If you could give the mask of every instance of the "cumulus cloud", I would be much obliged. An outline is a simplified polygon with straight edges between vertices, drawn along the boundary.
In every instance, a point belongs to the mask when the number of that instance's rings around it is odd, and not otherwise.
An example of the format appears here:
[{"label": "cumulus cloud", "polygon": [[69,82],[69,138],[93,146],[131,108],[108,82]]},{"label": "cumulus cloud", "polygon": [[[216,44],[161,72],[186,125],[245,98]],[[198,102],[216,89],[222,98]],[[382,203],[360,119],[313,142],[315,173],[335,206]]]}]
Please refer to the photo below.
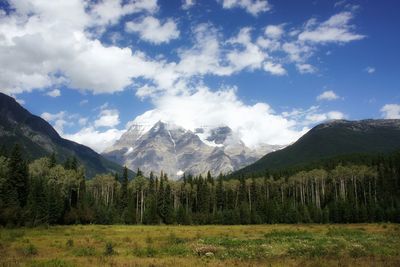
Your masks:
[{"label": "cumulus cloud", "polygon": [[285,75],[287,74],[286,70],[282,67],[282,65],[278,63],[276,64],[275,64],[271,62],[266,62],[264,65],[264,70],[274,75],[280,76]]},{"label": "cumulus cloud", "polygon": [[260,13],[262,13],[270,10],[271,6],[267,0],[217,0],[222,3],[223,8],[227,9],[238,8],[242,8],[246,10],[246,11],[254,16],[256,16]]},{"label": "cumulus cloud", "polygon": [[[101,109],[100,113],[97,118],[93,123],[89,123],[89,118],[80,116],[77,114],[70,114],[64,110],[57,113],[53,113],[45,112],[41,114],[42,118],[49,122],[62,137],[76,142],[90,147],[100,153],[107,147],[111,146],[125,131],[115,128],[119,123],[119,112],[116,110],[106,109],[108,105],[104,105]],[[75,125],[82,127],[81,129],[76,132],[72,133],[65,130],[65,126],[73,126]]]},{"label": "cumulus cloud", "polygon": [[251,34],[251,28],[246,27],[241,29],[237,36],[233,38],[228,40],[228,43],[239,46],[241,47],[233,50],[227,54],[227,58],[233,71],[236,72],[247,68],[251,70],[260,68],[262,66],[262,62],[266,59],[267,55],[254,43],[252,41]]},{"label": "cumulus cloud", "polygon": [[296,64],[296,67],[301,74],[305,74],[314,73],[318,70],[315,67],[309,64],[305,63],[298,63],[300,64]]},{"label": "cumulus cloud", "polygon": [[183,0],[182,9],[186,10],[192,8],[195,4],[195,0]]},{"label": "cumulus cloud", "polygon": [[270,106],[264,103],[258,103],[254,105],[247,105],[239,100],[233,88],[227,88],[213,92],[205,87],[200,87],[195,93],[182,96],[176,96],[166,95],[155,100],[154,101],[156,108],[146,112],[136,118],[131,124],[151,125],[160,120],[178,125],[185,128],[193,131],[200,126],[215,127],[223,125],[229,126],[233,131],[237,132],[243,141],[249,146],[255,146],[261,143],[282,144],[286,144],[300,137],[306,129],[295,130],[296,123],[280,116],[274,113]]},{"label": "cumulus cloud", "polygon": [[[177,125],[192,131],[199,127],[211,128],[221,126],[228,126],[236,133],[247,146],[254,147],[264,143],[285,145],[295,141],[307,131],[311,125],[329,119],[343,118],[344,114],[334,111],[322,113],[317,106],[311,110],[303,111],[277,113],[266,103],[259,102],[252,105],[248,105],[242,102],[238,97],[236,93],[236,88],[222,88],[213,92],[207,87],[203,86],[198,88],[192,93],[178,96],[174,95],[163,95],[153,100],[155,108],[144,113],[128,123],[127,127],[134,124],[150,127],[159,120]],[[323,115],[317,118],[313,117],[319,114]]]},{"label": "cumulus cloud", "polygon": [[[2,63],[0,67],[0,87],[3,92],[14,94],[63,83],[69,86],[81,90],[90,90],[96,93],[109,93],[122,90],[131,84],[133,78],[143,75],[142,71],[136,67],[147,63],[144,55],[140,53],[133,53],[130,48],[122,48],[115,46],[105,46],[87,30],[93,27],[111,23],[125,15],[142,10],[155,10],[157,1],[124,1],[125,5],[122,5],[122,1],[102,1],[94,3],[78,0],[66,0],[55,3],[37,0],[25,1],[19,1],[11,0],[10,4],[13,11],[0,17],[0,59]],[[113,5],[118,6],[124,11],[103,8],[102,5]]]},{"label": "cumulus cloud", "polygon": [[137,22],[127,22],[125,27],[127,32],[134,32],[138,33],[141,39],[149,42],[155,44],[167,43],[171,40],[178,38],[180,33],[175,22],[171,19],[167,19],[163,24],[157,18],[150,16],[148,16]]},{"label": "cumulus cloud", "polygon": [[339,99],[339,97],[334,91],[330,90],[326,91],[324,91],[324,92],[317,96],[317,100],[320,101],[326,100],[329,101],[335,100]]},{"label": "cumulus cloud", "polygon": [[90,147],[99,153],[103,152],[105,149],[115,143],[116,139],[117,141],[126,130],[119,130],[114,128],[105,130],[106,131],[101,131],[97,129],[92,126],[82,128],[80,131],[72,134],[64,134],[63,137],[76,142]]},{"label": "cumulus cloud", "polygon": [[269,38],[273,39],[277,39],[281,38],[284,33],[283,25],[268,25],[265,29],[265,35]]},{"label": "cumulus cloud", "polygon": [[313,124],[319,123],[328,120],[337,120],[342,119],[345,117],[343,113],[338,111],[329,111],[331,112],[317,114],[319,113],[312,114],[308,114],[305,118],[306,118],[306,123]]},{"label": "cumulus cloud", "polygon": [[[225,37],[221,31],[209,23],[194,25],[191,31],[193,36],[192,45],[178,48],[176,60],[160,57],[152,58],[141,51],[129,48],[103,44],[99,35],[104,29],[117,23],[126,15],[138,13],[141,19],[127,23],[126,28],[138,33],[142,38],[156,44],[165,43],[180,36],[175,22],[171,20],[160,21],[153,16],[158,9],[157,1],[135,0],[137,1],[107,0],[99,1],[61,0],[54,4],[37,0],[23,1],[12,0],[11,5],[13,11],[0,17],[0,59],[2,63],[0,67],[0,90],[9,94],[14,94],[39,89],[63,86],[97,94],[118,92],[133,87],[139,88],[137,95],[142,98],[167,91],[171,94],[183,93],[187,88],[192,88],[193,82],[201,83],[205,75],[228,76],[243,71],[264,70],[275,75],[283,75],[286,71],[286,64],[295,63],[299,73],[313,73],[317,69],[306,62],[317,49],[318,42],[305,41],[304,33],[327,27],[340,29],[346,33],[356,34],[350,22],[351,13],[340,13],[321,23],[311,19],[305,27],[294,29],[285,35],[284,24],[267,25],[262,34],[253,38],[254,32],[251,28],[244,27],[234,36]],[[222,1],[226,8],[241,7],[250,10],[266,10],[270,8],[268,1],[236,0]]]},{"label": "cumulus cloud", "polygon": [[373,67],[368,66],[365,70],[368,74],[372,74],[375,73],[376,69]]},{"label": "cumulus cloud", "polygon": [[61,96],[61,93],[59,89],[55,89],[50,91],[49,91],[45,94],[47,95],[54,98],[57,97]]},{"label": "cumulus cloud", "polygon": [[365,38],[365,35],[358,34],[353,32],[354,25],[350,24],[350,22],[353,17],[352,12],[345,11],[332,16],[327,20],[319,24],[315,19],[312,19],[307,22],[305,30],[299,34],[298,38],[300,41],[304,41],[314,43],[327,43],[331,42],[336,43],[344,43],[352,41],[359,40]]},{"label": "cumulus cloud", "polygon": [[339,111],[331,111],[325,112],[321,111],[319,106],[311,106],[310,108],[306,109],[293,109],[292,111],[288,112],[284,112],[283,111],[282,116],[286,118],[291,118],[296,121],[299,126],[301,125],[306,126],[314,125],[328,120],[335,120],[342,119],[346,118],[345,114]]},{"label": "cumulus cloud", "polygon": [[102,109],[100,113],[98,119],[94,121],[94,125],[96,128],[99,127],[113,127],[117,126],[120,122],[119,118],[119,114],[118,110],[114,109]]},{"label": "cumulus cloud", "polygon": [[380,111],[385,119],[400,119],[400,104],[387,104],[383,106]]},{"label": "cumulus cloud", "polygon": [[65,125],[70,125],[72,124],[67,121],[67,113],[64,111],[60,111],[60,112],[51,114],[53,113],[46,112],[42,113],[41,116],[44,120],[48,121],[48,122],[53,124],[53,126],[57,132],[61,135],[63,134]]},{"label": "cumulus cloud", "polygon": [[101,26],[109,24],[114,24],[118,22],[120,18],[126,15],[135,13],[144,12],[152,13],[156,12],[159,8],[157,4],[157,0],[130,0],[126,1],[120,0],[103,0],[93,4],[89,5],[90,14],[92,19],[92,24]]}]

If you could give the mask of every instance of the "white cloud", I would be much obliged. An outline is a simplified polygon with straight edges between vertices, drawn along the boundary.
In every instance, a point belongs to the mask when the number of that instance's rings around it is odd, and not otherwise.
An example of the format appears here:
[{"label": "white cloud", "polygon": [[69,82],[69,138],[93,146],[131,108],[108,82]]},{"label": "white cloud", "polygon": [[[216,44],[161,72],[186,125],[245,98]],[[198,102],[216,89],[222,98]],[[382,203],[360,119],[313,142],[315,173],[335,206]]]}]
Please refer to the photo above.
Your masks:
[{"label": "white cloud", "polygon": [[46,112],[42,113],[41,116],[44,119],[48,121],[53,121],[57,119],[64,118],[65,114],[65,111],[61,111],[59,112],[54,114]]},{"label": "white cloud", "polygon": [[116,140],[118,140],[125,131],[125,130],[112,129],[108,129],[104,131],[100,131],[91,126],[83,128],[78,132],[71,134],[64,134],[63,137],[76,142],[90,147],[99,153],[103,152],[106,148],[114,144]]},{"label": "white cloud", "polygon": [[[222,88],[216,91],[211,91],[208,87],[202,87],[197,87],[196,90],[189,94],[179,95],[163,95],[156,97],[153,101],[155,108],[144,113],[126,125],[128,127],[133,124],[143,125],[147,127],[150,127],[159,120],[181,126],[189,130],[193,131],[200,126],[208,128],[216,127],[224,125],[230,127],[241,139],[245,144],[251,147],[255,147],[263,143],[274,144],[288,144],[295,141],[307,131],[311,125],[329,119],[344,118],[343,114],[337,111],[321,112],[317,106],[305,112],[298,111],[293,113],[285,112],[280,114],[276,112],[266,103],[256,103],[252,105],[248,105],[244,103],[238,98],[235,88]],[[315,117],[320,113],[324,116]]]},{"label": "white cloud", "polygon": [[283,68],[281,64],[275,64],[271,62],[266,62],[264,65],[264,70],[274,75],[280,76],[285,75],[287,74],[286,70]]},{"label": "white cloud", "polygon": [[46,93],[46,95],[47,95],[54,98],[57,97],[61,96],[61,93],[59,89],[56,89],[52,90]]},{"label": "white cloud", "polygon": [[400,104],[387,104],[383,106],[380,111],[385,119],[400,119]]},{"label": "white cloud", "polygon": [[[0,68],[0,90],[9,94],[14,94],[59,84],[64,83],[70,87],[82,90],[90,90],[96,93],[110,93],[122,90],[131,84],[133,78],[143,75],[142,71],[137,66],[148,64],[146,57],[140,53],[133,53],[130,48],[122,48],[115,46],[104,46],[89,29],[98,25],[113,23],[113,21],[133,12],[156,9],[156,1],[130,1],[123,5],[121,1],[103,1],[94,3],[78,0],[63,0],[52,2],[35,0],[25,1],[15,1],[9,1],[13,11],[0,17],[0,59],[1,63]],[[99,8],[104,5],[119,5],[125,11],[121,12]]]},{"label": "white cloud", "polygon": [[24,101],[26,100],[15,98],[16,101],[21,105],[25,105],[26,102]]},{"label": "white cloud", "polygon": [[[201,84],[205,75],[229,76],[242,71],[269,70],[276,73],[283,73],[284,64],[295,63],[300,73],[310,73],[314,71],[306,61],[317,49],[318,43],[299,41],[301,33],[298,29],[292,29],[289,34],[284,34],[282,25],[266,25],[265,32],[252,39],[252,28],[242,28],[236,36],[224,38],[223,33],[210,24],[199,24],[192,27],[193,41],[191,46],[177,47],[177,60],[170,60],[162,55],[152,58],[140,51],[129,48],[103,44],[98,32],[120,21],[124,16],[140,12],[141,20],[127,23],[144,38],[154,43],[166,42],[179,36],[179,32],[174,21],[168,20],[161,22],[152,16],[158,11],[157,0],[139,0],[135,1],[109,0],[92,2],[79,0],[61,0],[54,4],[37,0],[23,1],[13,0],[12,5],[15,11],[0,17],[0,58],[0,90],[9,94],[13,94],[45,88],[64,86],[82,91],[90,91],[95,94],[119,92],[134,86],[140,88],[136,93],[141,98],[167,91],[171,94],[179,94],[191,89],[196,83]],[[319,23],[315,20],[309,20],[302,32],[329,26],[353,30],[353,25],[335,23],[339,14],[331,17],[327,22]],[[270,7],[267,1],[232,0],[223,2],[226,8],[258,6]],[[278,62],[282,65],[273,65],[267,62]],[[143,90],[147,84],[152,90]]]},{"label": "white cloud", "polygon": [[305,117],[306,121],[304,122],[307,124],[316,124],[324,121],[331,120],[337,120],[342,119],[345,117],[344,114],[338,111],[329,111],[331,112],[323,113],[318,113],[310,114]]},{"label": "white cloud", "polygon": [[226,89],[222,89],[214,92],[205,87],[200,87],[192,94],[177,96],[165,95],[154,100],[156,108],[146,112],[136,118],[132,123],[147,125],[151,125],[160,120],[178,125],[193,131],[200,125],[212,127],[226,125],[236,132],[248,146],[255,146],[261,143],[280,144],[286,144],[298,138],[304,133],[305,129],[295,130],[296,123],[281,116],[274,113],[270,106],[264,103],[259,103],[252,105],[246,105],[238,99],[234,89],[230,88]]},{"label": "white cloud", "polygon": [[[61,111],[57,113],[53,113],[45,112],[41,114],[41,117],[53,125],[55,129],[62,137],[76,142],[90,147],[99,153],[100,153],[106,148],[112,145],[126,131],[115,128],[119,123],[119,112],[116,110],[106,109],[108,105],[106,102],[107,105],[103,105],[97,119],[92,123],[89,122],[89,118],[80,116],[76,114],[69,114],[65,111]],[[71,126],[76,125],[75,122],[82,128],[78,131],[74,133],[68,133],[64,131],[65,126]],[[107,129],[97,129],[100,127],[106,127]]]},{"label": "white cloud", "polygon": [[94,125],[96,128],[99,127],[112,127],[117,126],[120,122],[119,118],[119,114],[118,110],[112,109],[102,109],[100,113],[98,119],[94,121]]},{"label": "white cloud", "polygon": [[217,1],[222,2],[223,8],[228,9],[237,8],[239,7],[245,9],[246,11],[254,16],[256,16],[260,13],[262,13],[270,10],[271,9],[271,5],[269,4],[267,0],[219,0]]},{"label": "white cloud", "polygon": [[283,25],[268,25],[265,29],[265,35],[270,38],[275,39],[280,39],[284,33]]},{"label": "white cloud", "polygon": [[321,23],[319,23],[314,19],[309,20],[304,31],[299,34],[298,37],[299,40],[314,43],[327,43],[331,42],[336,43],[344,43],[352,41],[359,40],[366,37],[363,35],[352,32],[354,26],[349,23],[353,16],[351,12],[345,11],[332,16],[327,20]]},{"label": "white cloud", "polygon": [[312,56],[313,52],[315,49],[303,43],[294,41],[295,42],[286,42],[282,45],[282,49],[288,56],[290,61],[298,63],[299,62],[303,63],[305,61],[310,57]]},{"label": "white cloud", "polygon": [[330,90],[326,91],[325,91],[319,95],[318,95],[316,99],[319,101],[325,100],[330,101],[334,100],[339,99],[339,97],[334,91]]},{"label": "white cloud", "polygon": [[157,18],[150,16],[144,18],[140,21],[136,22],[131,21],[126,23],[126,31],[139,33],[140,38],[151,43],[156,44],[167,43],[171,40],[179,38],[180,33],[175,22],[172,19],[168,19],[162,24]]},{"label": "white cloud", "polygon": [[284,112],[283,111],[282,116],[286,118],[291,118],[296,121],[298,125],[311,126],[329,120],[333,120],[344,119],[346,116],[342,112],[338,111],[333,111],[323,112],[321,111],[319,106],[312,106],[306,110],[302,109],[293,109],[292,111],[288,112]]},{"label": "white cloud", "polygon": [[314,66],[310,65],[311,64],[303,63],[304,64],[298,63],[300,64],[296,64],[296,67],[301,74],[315,73],[317,70]]},{"label": "white cloud", "polygon": [[375,73],[376,69],[373,67],[368,66],[365,70],[368,74],[372,74]]},{"label": "white cloud", "polygon": [[263,62],[267,56],[257,45],[252,42],[250,32],[251,34],[251,29],[246,27],[241,29],[237,36],[228,40],[228,43],[242,47],[231,51],[227,53],[227,58],[230,63],[230,67],[233,68],[233,71],[236,72],[247,68],[251,70],[257,69],[261,68]]},{"label": "white cloud", "polygon": [[80,126],[85,126],[88,122],[88,118],[79,118],[78,122]]},{"label": "white cloud", "polygon": [[232,69],[222,63],[223,59],[221,44],[224,41],[220,40],[218,31],[210,24],[203,23],[196,26],[192,31],[194,35],[194,46],[188,49],[182,49],[177,52],[180,60],[176,67],[176,71],[183,74],[185,76],[213,74],[221,76],[225,75],[229,75],[232,73]]},{"label": "white cloud", "polygon": [[195,0],[183,0],[182,9],[186,10],[192,8],[195,4]]},{"label": "white cloud", "polygon": [[66,120],[67,114],[65,111],[60,111],[60,112],[52,114],[53,113],[46,112],[42,113],[41,116],[44,120],[48,121],[48,122],[53,124],[53,126],[57,132],[61,135],[63,134],[65,125],[71,125],[71,123],[70,123]]},{"label": "white cloud", "polygon": [[93,21],[92,24],[103,26],[109,24],[114,24],[118,22],[120,18],[126,15],[131,14],[143,12],[153,13],[157,11],[159,8],[157,4],[157,0],[130,0],[126,1],[120,0],[103,0],[95,4],[89,5],[90,13]]}]

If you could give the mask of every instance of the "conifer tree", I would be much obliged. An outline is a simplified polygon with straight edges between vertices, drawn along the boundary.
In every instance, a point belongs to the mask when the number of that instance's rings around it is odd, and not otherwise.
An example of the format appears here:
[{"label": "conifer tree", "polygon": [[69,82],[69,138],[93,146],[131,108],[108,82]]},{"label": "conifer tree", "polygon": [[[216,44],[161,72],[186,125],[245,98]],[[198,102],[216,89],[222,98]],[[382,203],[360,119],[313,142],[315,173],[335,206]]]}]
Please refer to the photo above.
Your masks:
[{"label": "conifer tree", "polygon": [[123,210],[127,207],[128,203],[128,170],[126,166],[125,166],[123,170],[121,186],[120,203],[120,209]]},{"label": "conifer tree", "polygon": [[17,199],[20,206],[23,207],[26,205],[28,193],[29,193],[28,182],[29,177],[28,176],[28,170],[27,165],[23,158],[20,146],[16,144],[13,149],[10,156],[8,166],[8,178],[11,188],[10,189],[12,192],[15,188],[17,195]]}]

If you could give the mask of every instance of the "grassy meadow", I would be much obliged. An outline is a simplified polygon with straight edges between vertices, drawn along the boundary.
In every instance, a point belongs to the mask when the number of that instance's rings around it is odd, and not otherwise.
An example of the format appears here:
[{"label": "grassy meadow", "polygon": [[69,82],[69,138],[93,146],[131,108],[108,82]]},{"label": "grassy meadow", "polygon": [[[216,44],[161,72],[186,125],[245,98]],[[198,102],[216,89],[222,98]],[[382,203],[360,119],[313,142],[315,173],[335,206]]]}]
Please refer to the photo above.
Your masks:
[{"label": "grassy meadow", "polygon": [[34,228],[0,229],[0,266],[175,266],[338,266],[400,266],[400,224],[350,224],[348,225],[260,225],[238,226],[136,226],[114,225],[110,226],[96,225],[55,226],[47,228]]}]

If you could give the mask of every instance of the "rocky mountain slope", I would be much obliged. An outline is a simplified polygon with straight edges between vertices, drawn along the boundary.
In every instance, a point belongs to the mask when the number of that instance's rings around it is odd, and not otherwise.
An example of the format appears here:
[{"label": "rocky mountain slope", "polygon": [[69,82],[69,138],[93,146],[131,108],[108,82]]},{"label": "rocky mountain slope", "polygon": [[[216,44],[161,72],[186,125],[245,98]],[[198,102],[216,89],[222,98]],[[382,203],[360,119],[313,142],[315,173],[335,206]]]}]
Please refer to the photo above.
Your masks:
[{"label": "rocky mountain slope", "polygon": [[132,169],[140,168],[146,174],[152,171],[157,173],[163,171],[175,179],[184,173],[200,174],[204,174],[209,171],[214,175],[231,172],[254,162],[262,156],[279,148],[280,147],[265,145],[256,150],[249,149],[232,131],[229,127],[219,127],[212,129],[207,129],[199,128],[192,132],[176,125],[169,124],[159,121],[149,129],[139,125],[134,125],[129,128],[114,145],[106,150],[103,155],[109,159],[121,164],[125,164]]}]

